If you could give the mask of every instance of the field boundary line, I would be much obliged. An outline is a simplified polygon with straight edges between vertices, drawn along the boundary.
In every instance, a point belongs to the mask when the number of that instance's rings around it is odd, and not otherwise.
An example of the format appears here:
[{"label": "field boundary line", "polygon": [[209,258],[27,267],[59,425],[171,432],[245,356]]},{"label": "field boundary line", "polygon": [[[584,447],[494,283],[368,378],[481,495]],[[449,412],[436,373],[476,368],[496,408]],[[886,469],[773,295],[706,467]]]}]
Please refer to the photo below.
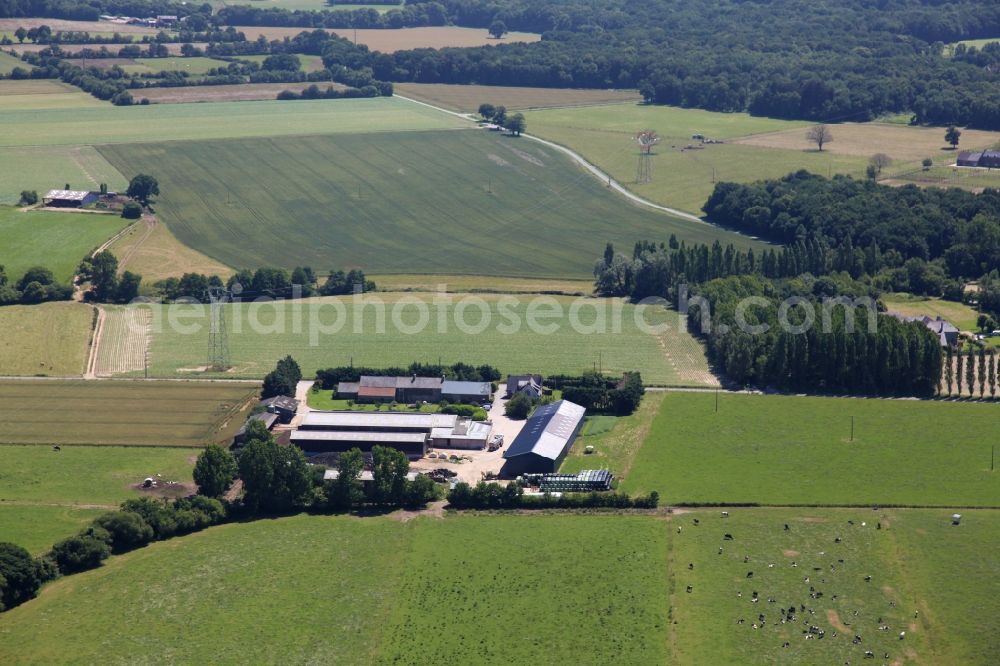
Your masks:
[{"label": "field boundary line", "polygon": [[84,380],[92,380],[96,378],[96,367],[100,343],[106,316],[104,309],[98,306],[91,306],[96,308],[97,314],[97,320],[93,328],[89,353],[88,360],[83,377]]}]

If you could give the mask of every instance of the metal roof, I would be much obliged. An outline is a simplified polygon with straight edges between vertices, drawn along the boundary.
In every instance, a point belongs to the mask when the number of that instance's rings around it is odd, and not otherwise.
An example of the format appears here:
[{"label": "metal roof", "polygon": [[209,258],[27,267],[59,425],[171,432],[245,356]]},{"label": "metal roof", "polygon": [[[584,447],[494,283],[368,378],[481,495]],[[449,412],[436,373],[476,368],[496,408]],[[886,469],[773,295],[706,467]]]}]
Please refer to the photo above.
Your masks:
[{"label": "metal roof", "polygon": [[261,401],[260,404],[266,407],[273,406],[280,409],[284,409],[290,411],[297,411],[299,403],[293,398],[283,395],[279,395]]},{"label": "metal roof", "polygon": [[43,199],[53,199],[68,200],[81,201],[91,194],[89,191],[57,190],[49,190]]},{"label": "metal roof", "polygon": [[297,430],[291,434],[291,442],[310,441],[366,442],[416,443],[421,444],[426,441],[426,434],[422,433],[398,432],[339,431],[333,430]]},{"label": "metal roof", "polygon": [[339,382],[337,388],[337,394],[345,393],[350,394],[354,394],[358,393],[360,386],[359,382]]},{"label": "metal roof", "polygon": [[241,427],[237,433],[237,436],[245,435],[247,427],[250,421],[262,421],[269,430],[274,424],[278,417],[276,414],[269,412],[265,412],[251,415]]},{"label": "metal roof", "polygon": [[578,426],[584,417],[586,411],[583,406],[564,400],[540,406],[529,418],[524,427],[503,455],[504,459],[521,455],[532,454],[555,460],[562,454]]},{"label": "metal roof", "polygon": [[396,389],[393,387],[367,386],[360,386],[358,390],[358,397],[384,397],[393,398],[396,394]]},{"label": "metal roof", "polygon": [[422,377],[410,375],[412,376],[361,376],[359,384],[361,388],[368,387],[390,387],[398,389],[416,388],[417,389],[436,389],[440,388],[444,380],[440,377]]},{"label": "metal roof", "polygon": [[413,429],[418,428],[429,429],[437,427],[454,427],[458,417],[453,415],[430,413],[384,412],[349,411],[310,411],[305,416],[302,422],[302,427],[336,429],[340,427],[394,427],[404,429]]},{"label": "metal roof", "polygon": [[453,395],[477,395],[487,397],[491,394],[491,383],[485,382],[446,380],[445,380],[442,385],[442,393]]}]

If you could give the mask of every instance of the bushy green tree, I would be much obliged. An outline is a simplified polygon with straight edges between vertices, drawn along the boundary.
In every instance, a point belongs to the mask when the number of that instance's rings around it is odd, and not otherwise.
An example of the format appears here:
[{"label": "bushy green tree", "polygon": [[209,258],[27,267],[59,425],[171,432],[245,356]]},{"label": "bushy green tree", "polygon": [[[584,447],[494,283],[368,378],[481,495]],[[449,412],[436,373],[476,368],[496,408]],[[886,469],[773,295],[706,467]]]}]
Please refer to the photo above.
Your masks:
[{"label": "bushy green tree", "polygon": [[372,450],[373,468],[373,482],[371,498],[373,502],[386,505],[399,505],[405,501],[407,485],[407,474],[409,470],[409,461],[403,452],[395,448],[380,446],[374,446]]},{"label": "bushy green tree", "polygon": [[153,528],[137,513],[125,511],[116,511],[107,513],[95,519],[93,525],[107,531],[112,539],[110,545],[113,553],[123,553],[145,545],[156,537]]},{"label": "bushy green tree", "polygon": [[91,269],[90,280],[93,287],[94,298],[101,302],[113,302],[117,296],[118,282],[117,272],[118,266],[118,261],[114,254],[107,249],[95,255],[91,260]]},{"label": "bushy green tree", "polygon": [[158,182],[154,177],[149,175],[140,173],[131,179],[126,192],[128,197],[141,201],[144,205],[148,204],[150,197],[160,194]]},{"label": "bushy green tree", "polygon": [[355,447],[340,455],[338,462],[338,477],[325,483],[327,502],[329,507],[338,510],[348,510],[360,505],[364,500],[363,488],[359,477],[364,468],[364,457],[361,451]]},{"label": "bushy green tree", "polygon": [[210,497],[220,497],[229,489],[238,472],[237,464],[233,455],[226,449],[217,445],[210,445],[199,455],[194,468],[193,477],[201,494]]},{"label": "bushy green tree", "polygon": [[262,398],[268,398],[281,395],[295,396],[298,382],[302,380],[302,374],[301,369],[297,362],[289,355],[278,361],[275,370],[265,376],[262,391]]},{"label": "bushy green tree", "polygon": [[494,20],[490,25],[488,29],[489,34],[496,39],[500,39],[509,32],[506,24],[501,20]]},{"label": "bushy green tree", "polygon": [[51,552],[51,557],[56,563],[61,573],[66,575],[95,568],[111,554],[111,548],[105,540],[92,535],[77,535],[61,541],[54,545]]},{"label": "bushy green tree", "polygon": [[141,205],[131,201],[126,203],[123,207],[121,215],[123,218],[135,220],[141,217],[143,209]]},{"label": "bushy green tree", "polygon": [[42,582],[42,577],[38,564],[25,549],[15,544],[7,542],[0,542],[0,611],[12,608],[34,597]]},{"label": "bushy green tree", "polygon": [[19,205],[24,206],[29,206],[37,204],[39,200],[37,191],[31,190],[25,190],[20,193]]},{"label": "bushy green tree", "polygon": [[243,482],[245,505],[253,511],[268,512],[279,512],[303,506],[307,503],[312,486],[312,477],[302,451],[296,446],[278,446],[270,432],[265,438],[252,437],[248,430],[248,439],[237,458],[240,478]]},{"label": "bushy green tree", "polygon": [[508,418],[519,420],[527,418],[533,405],[532,399],[526,393],[522,392],[516,394],[505,404],[505,413]]}]

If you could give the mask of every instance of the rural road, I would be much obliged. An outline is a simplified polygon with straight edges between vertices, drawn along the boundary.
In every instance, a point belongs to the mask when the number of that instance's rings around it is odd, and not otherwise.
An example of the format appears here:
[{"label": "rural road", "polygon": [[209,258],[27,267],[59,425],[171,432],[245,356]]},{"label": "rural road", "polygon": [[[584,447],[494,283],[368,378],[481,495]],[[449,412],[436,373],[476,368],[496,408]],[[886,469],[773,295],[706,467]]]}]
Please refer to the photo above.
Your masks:
[{"label": "rural road", "polygon": [[[600,181],[634,203],[690,221],[712,226],[714,226],[704,220],[690,213],[658,204],[637,195],[630,191],[609,175],[587,160],[580,154],[562,145],[525,133],[521,136],[561,152],[576,162]],[[461,118],[471,123],[476,123],[466,114],[456,112],[394,93],[394,96],[412,103],[424,106],[449,115]]]}]

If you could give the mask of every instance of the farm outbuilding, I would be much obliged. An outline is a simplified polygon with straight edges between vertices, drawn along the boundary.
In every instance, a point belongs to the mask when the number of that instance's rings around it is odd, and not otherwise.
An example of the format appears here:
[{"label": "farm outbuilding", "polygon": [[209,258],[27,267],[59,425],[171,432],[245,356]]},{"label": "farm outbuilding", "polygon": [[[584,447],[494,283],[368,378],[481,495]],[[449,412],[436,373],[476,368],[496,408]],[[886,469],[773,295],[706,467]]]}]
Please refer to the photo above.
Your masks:
[{"label": "farm outbuilding", "polygon": [[259,403],[268,412],[276,414],[281,423],[286,424],[291,422],[298,410],[299,402],[291,397],[281,395],[263,400]]},{"label": "farm outbuilding", "polygon": [[957,166],[962,167],[995,168],[1000,168],[1000,151],[992,150],[984,151],[964,151],[960,153],[956,162]]},{"label": "farm outbuilding", "polygon": [[355,400],[360,403],[380,403],[399,402],[411,403],[420,401],[435,402],[443,401],[482,404],[489,401],[492,395],[491,383],[447,380],[443,377],[395,376],[371,376],[365,375],[360,377],[358,382],[339,382],[335,396],[339,399]]},{"label": "farm outbuilding", "polygon": [[543,391],[542,387],[543,379],[541,375],[537,374],[529,374],[527,375],[509,375],[507,379],[506,388],[506,397],[512,397],[517,393],[525,392],[532,398],[537,398],[541,396]]},{"label": "farm outbuilding", "polygon": [[49,190],[43,198],[43,203],[47,206],[51,207],[72,208],[80,208],[97,201],[99,195],[95,192],[67,190]]},{"label": "farm outbuilding", "polygon": [[245,441],[247,428],[250,422],[255,421],[263,422],[266,428],[270,431],[279,419],[278,415],[270,412],[263,412],[250,416],[234,437],[233,444],[240,447]]},{"label": "farm outbuilding", "polygon": [[506,460],[502,472],[503,476],[514,477],[524,474],[538,473],[542,474],[556,472],[571,448],[583,424],[586,411],[584,407],[565,400],[561,400],[540,407],[529,417],[525,425],[503,456]]}]

